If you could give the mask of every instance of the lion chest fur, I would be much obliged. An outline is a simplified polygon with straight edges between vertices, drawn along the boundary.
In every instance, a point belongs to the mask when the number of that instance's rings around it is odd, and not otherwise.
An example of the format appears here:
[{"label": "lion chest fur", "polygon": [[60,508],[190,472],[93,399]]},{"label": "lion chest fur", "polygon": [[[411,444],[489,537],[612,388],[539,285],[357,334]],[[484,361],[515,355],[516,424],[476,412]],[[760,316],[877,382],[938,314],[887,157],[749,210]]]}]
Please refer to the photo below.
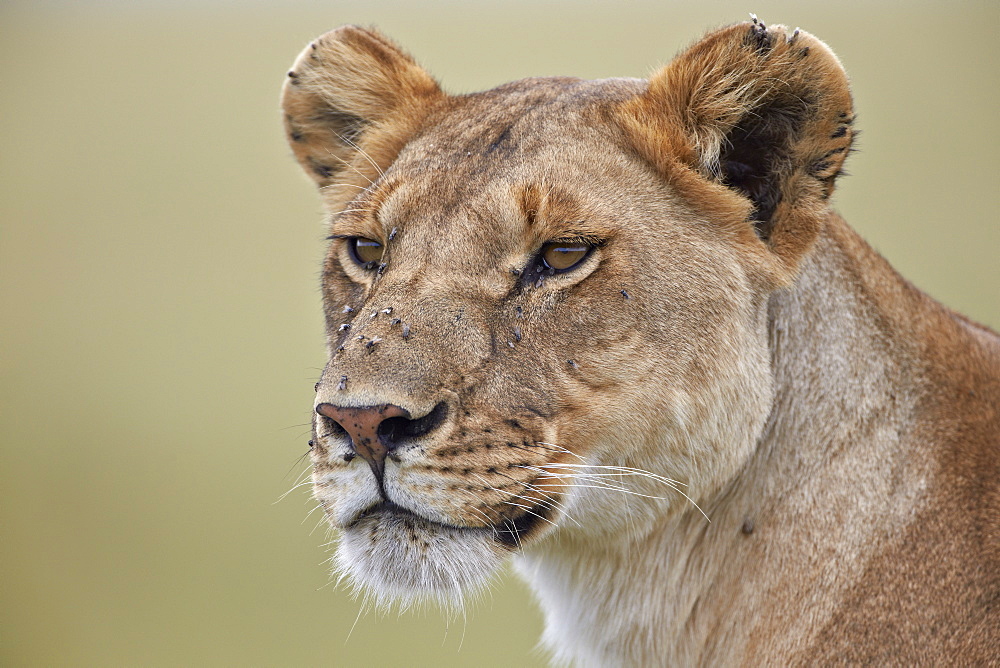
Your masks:
[{"label": "lion chest fur", "polygon": [[833,52],[811,35],[755,21],[710,33],[649,80],[530,79],[468,96],[449,96],[408,56],[375,31],[344,26],[308,46],[290,70],[282,100],[292,152],[320,188],[330,216],[331,242],[322,274],[330,356],[318,385],[312,454],[314,493],[341,537],[335,561],[350,583],[386,604],[432,598],[449,605],[482,586],[509,556],[534,588],[546,616],[545,642],[557,659],[589,666],[910,661],[995,660],[1000,653],[1000,464],[1000,344],[995,334],[955,315],[909,286],[829,209],[828,200],[853,137],[853,109],[845,75]]}]

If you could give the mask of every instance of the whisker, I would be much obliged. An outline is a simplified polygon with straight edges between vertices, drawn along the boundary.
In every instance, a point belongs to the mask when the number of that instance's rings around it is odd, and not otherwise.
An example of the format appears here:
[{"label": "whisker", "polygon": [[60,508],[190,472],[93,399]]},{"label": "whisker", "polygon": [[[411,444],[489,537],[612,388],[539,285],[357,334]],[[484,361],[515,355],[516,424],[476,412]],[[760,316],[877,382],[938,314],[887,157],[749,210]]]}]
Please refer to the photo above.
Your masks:
[{"label": "whisker", "polygon": [[320,526],[326,526],[329,531],[329,525],[327,524],[327,520],[325,512],[317,523],[309,533],[308,535],[311,537]]},{"label": "whisker", "polygon": [[[569,484],[551,484],[539,485],[539,487],[550,488],[564,487],[569,488],[575,487],[600,489],[608,491],[615,491],[630,495],[656,500],[671,500],[667,497],[655,496],[645,494],[631,490],[604,485],[586,485],[578,483],[571,483]],[[697,509],[705,518],[709,523],[711,521],[707,514],[702,510],[698,504],[691,499],[688,495],[681,491],[673,488]]]},{"label": "whisker", "polygon": [[312,423],[310,422],[306,422],[308,423],[303,423],[291,425],[284,427],[280,428],[280,431],[285,431],[289,429],[306,426],[310,426],[311,428]]},{"label": "whisker", "polygon": [[505,501],[501,503],[513,506],[519,507],[525,510],[525,513],[533,516],[550,524],[554,527],[558,528],[558,524],[547,518],[543,516],[532,511],[529,506],[526,506],[509,501]]},{"label": "whisker", "polygon": [[678,485],[687,487],[686,484],[675,480],[656,475],[650,472],[628,467],[605,467],[612,470],[619,469],[630,475],[641,475],[657,481],[662,482],[682,496],[703,515],[708,522],[712,522],[707,514],[689,495],[678,487]]},{"label": "whisker", "polygon": [[375,161],[371,158],[369,154],[365,151],[357,144],[349,138],[339,133],[336,133],[341,140],[356,149],[360,155],[366,159],[375,169],[378,173],[380,177],[384,178],[385,174]]},{"label": "whisker", "polygon": [[[585,482],[589,482],[596,486],[600,486],[607,489],[615,491],[627,491],[628,487],[616,485],[600,479],[592,480],[585,480],[583,476],[574,475],[565,483],[569,485],[576,484],[576,480],[582,480]],[[558,480],[563,480],[563,476],[552,476],[547,479]],[[544,478],[539,475],[540,480]],[[553,483],[546,483],[545,484],[550,485]]]},{"label": "whisker", "polygon": [[336,187],[351,187],[356,188],[360,190],[367,190],[369,186],[363,186],[351,183],[343,182],[339,183],[333,183],[320,187],[320,190]]},{"label": "whisker", "polygon": [[[297,485],[301,483],[305,480],[308,475],[311,481],[311,476],[313,469],[313,467],[310,463],[298,476],[293,484]],[[309,453],[307,451],[300,459],[304,458]]]},{"label": "whisker", "polygon": [[344,159],[329,150],[326,152],[332,157],[340,162],[347,167],[351,169],[360,176],[368,181],[369,186],[374,184],[373,180],[360,170],[351,162]]},{"label": "whisker", "polygon": [[495,537],[499,535],[499,531],[493,522],[485,512],[476,507],[473,506],[469,508],[473,511],[478,513],[482,517],[486,524],[493,532]]},{"label": "whisker", "polygon": [[322,508],[322,504],[318,504],[311,509],[303,519],[300,523],[300,526],[306,523],[307,520],[318,510]]},{"label": "whisker", "polygon": [[544,450],[557,453],[562,452],[562,449],[553,447],[548,447],[548,444],[530,443],[525,442],[525,445],[519,445],[511,443],[507,446],[509,447],[531,453],[536,455],[538,450]]},{"label": "whisker", "polygon": [[[362,615],[368,608],[369,598],[367,594],[359,607],[359,611],[349,631],[345,640],[345,646],[350,639]],[[343,573],[338,581],[337,586],[339,589],[340,582],[343,578]]]},{"label": "whisker", "polygon": [[571,455],[578,458],[582,462],[586,463],[586,459],[578,454],[571,451],[555,444],[543,442],[539,441],[538,444],[548,446],[556,451]]},{"label": "whisker", "polygon": [[283,500],[296,489],[303,486],[308,485],[313,485],[312,480],[308,480],[297,483],[284,493],[280,495],[278,499],[271,504],[275,505]]},{"label": "whisker", "polygon": [[370,213],[375,210],[368,208],[355,208],[353,209],[345,209],[338,212],[338,214],[353,213],[357,212],[366,213]]},{"label": "whisker", "polygon": [[[283,479],[287,479],[289,475],[295,468],[297,466],[301,464],[303,459],[307,458],[309,454],[309,450],[306,450],[303,454],[299,456],[291,466],[283,477]],[[301,473],[296,480],[297,484],[301,479],[303,474],[309,472],[311,465],[306,468],[302,475]]]},{"label": "whisker", "polygon": [[[503,491],[496,488],[491,485],[478,474],[473,473],[471,474],[482,482],[485,487],[502,495],[511,496],[508,492]],[[517,531],[509,531],[513,536],[519,550],[523,551],[523,548],[520,542],[520,537]]]},{"label": "whisker", "polygon": [[[603,469],[626,475],[635,475],[645,477],[665,484],[682,496],[704,516],[707,521],[711,522],[710,518],[690,496],[677,486],[687,486],[685,483],[661,476],[648,471],[631,467],[619,466],[597,465],[561,464],[553,463],[543,465],[540,471],[539,467],[521,467],[537,471],[543,474],[550,469],[566,469],[570,471],[569,475],[597,477],[601,473],[586,473],[591,469]],[[664,497],[655,497],[624,489],[619,489],[624,493],[658,499]],[[574,469],[584,469],[584,473],[573,473]],[[589,482],[595,482],[592,478]]]},{"label": "whisker", "polygon": [[[569,514],[564,503],[555,498],[552,493],[539,489],[533,484],[528,486],[529,490],[543,497],[545,503],[550,504],[553,508],[558,509],[563,517],[573,523],[578,527],[582,528],[582,524]],[[514,498],[522,498],[529,501],[524,495],[519,495]]]},{"label": "whisker", "polygon": [[[526,491],[533,491],[543,496],[546,503],[550,503],[553,507],[558,508],[564,516],[578,526],[583,527],[573,518],[565,511],[565,507],[556,500],[552,498],[552,495],[537,489],[532,483],[525,481],[520,481],[508,475],[498,472],[497,474],[523,486]],[[520,498],[530,502],[532,500],[525,497],[524,493],[513,495],[513,498]],[[549,522],[556,526],[555,522]]]},{"label": "whisker", "polygon": [[618,492],[635,496],[657,500],[670,500],[666,497],[648,495],[630,490],[604,485],[592,485],[577,483],[564,483],[560,484],[556,483],[539,485],[539,487],[547,489],[552,488],[590,488]]},{"label": "whisker", "polygon": [[687,486],[685,483],[672,479],[663,477],[648,471],[631,467],[590,464],[583,464],[553,463],[543,465],[543,467],[565,468],[604,469],[623,473],[643,476],[669,484]]}]

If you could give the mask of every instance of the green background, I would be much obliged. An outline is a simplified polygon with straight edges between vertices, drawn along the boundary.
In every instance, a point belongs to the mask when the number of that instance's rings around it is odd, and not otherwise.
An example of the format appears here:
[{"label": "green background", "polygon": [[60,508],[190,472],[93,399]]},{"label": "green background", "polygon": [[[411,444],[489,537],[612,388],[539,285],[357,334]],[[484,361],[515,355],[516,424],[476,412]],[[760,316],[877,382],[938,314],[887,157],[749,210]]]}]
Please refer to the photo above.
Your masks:
[{"label": "green background", "polygon": [[376,24],[410,50],[450,91],[465,92],[532,75],[644,76],[710,27],[745,19],[747,11],[811,31],[834,47],[852,77],[862,134],[835,201],[848,220],[920,288],[993,327],[1000,326],[1000,227],[998,223],[998,39],[1000,3],[829,2],[627,3],[401,2],[7,2],[0,13],[0,665],[538,665],[541,619],[525,587],[505,576],[485,599],[450,621],[433,612],[358,615],[359,605],[329,580],[327,537],[304,487],[277,502],[303,472],[313,383],[324,360],[317,277],[323,237],[319,199],[285,147],[276,100],[284,74],[297,52],[313,37],[343,22]]}]

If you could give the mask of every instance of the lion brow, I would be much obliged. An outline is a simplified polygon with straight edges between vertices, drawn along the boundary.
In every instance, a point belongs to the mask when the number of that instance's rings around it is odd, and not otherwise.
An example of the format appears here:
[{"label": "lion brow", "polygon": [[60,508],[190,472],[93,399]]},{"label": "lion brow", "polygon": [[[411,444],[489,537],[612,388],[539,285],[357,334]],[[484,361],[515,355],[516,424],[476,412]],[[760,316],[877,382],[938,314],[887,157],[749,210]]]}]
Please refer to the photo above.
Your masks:
[{"label": "lion brow", "polygon": [[566,242],[580,242],[590,245],[599,245],[605,242],[612,232],[605,225],[597,225],[586,220],[566,220],[562,221],[556,220],[541,225],[539,231],[547,240]]}]

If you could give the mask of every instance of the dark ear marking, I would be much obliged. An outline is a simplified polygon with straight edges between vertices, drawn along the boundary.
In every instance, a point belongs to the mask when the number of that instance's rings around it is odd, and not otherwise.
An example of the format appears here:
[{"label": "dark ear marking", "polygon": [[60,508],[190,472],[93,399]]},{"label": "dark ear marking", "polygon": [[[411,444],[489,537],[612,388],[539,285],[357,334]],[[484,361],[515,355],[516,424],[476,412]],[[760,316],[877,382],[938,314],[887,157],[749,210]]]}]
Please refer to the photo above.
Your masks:
[{"label": "dark ear marking", "polygon": [[755,48],[759,53],[763,54],[769,51],[772,47],[774,39],[773,35],[767,31],[767,27],[763,22],[759,20],[755,14],[751,13],[751,25],[747,34],[746,39],[747,43]]},{"label": "dark ear marking", "polygon": [[345,143],[351,143],[363,133],[368,123],[361,117],[345,111],[326,108],[319,110],[308,118],[309,122],[321,125],[329,129],[336,137]]},{"label": "dark ear marking", "polygon": [[323,179],[329,179],[334,173],[333,167],[319,163],[313,156],[308,156],[307,160],[310,168],[314,174]]},{"label": "dark ear marking", "polygon": [[772,228],[772,217],[783,196],[777,173],[788,161],[786,138],[795,134],[800,127],[807,103],[803,100],[800,108],[782,108],[777,105],[749,114],[727,134],[719,157],[719,166],[723,183],[745,195],[753,204],[752,220],[758,236],[765,240],[769,239]]},{"label": "dark ear marking", "polygon": [[812,243],[825,220],[823,203],[830,195],[854,134],[852,103],[847,78],[837,58],[827,46],[808,33],[778,25],[767,25],[751,14],[751,21],[718,30],[695,44],[652,77],[645,92],[622,104],[617,110],[623,126],[638,152],[693,204],[741,235],[753,230],[779,260],[781,269],[793,271]]}]

